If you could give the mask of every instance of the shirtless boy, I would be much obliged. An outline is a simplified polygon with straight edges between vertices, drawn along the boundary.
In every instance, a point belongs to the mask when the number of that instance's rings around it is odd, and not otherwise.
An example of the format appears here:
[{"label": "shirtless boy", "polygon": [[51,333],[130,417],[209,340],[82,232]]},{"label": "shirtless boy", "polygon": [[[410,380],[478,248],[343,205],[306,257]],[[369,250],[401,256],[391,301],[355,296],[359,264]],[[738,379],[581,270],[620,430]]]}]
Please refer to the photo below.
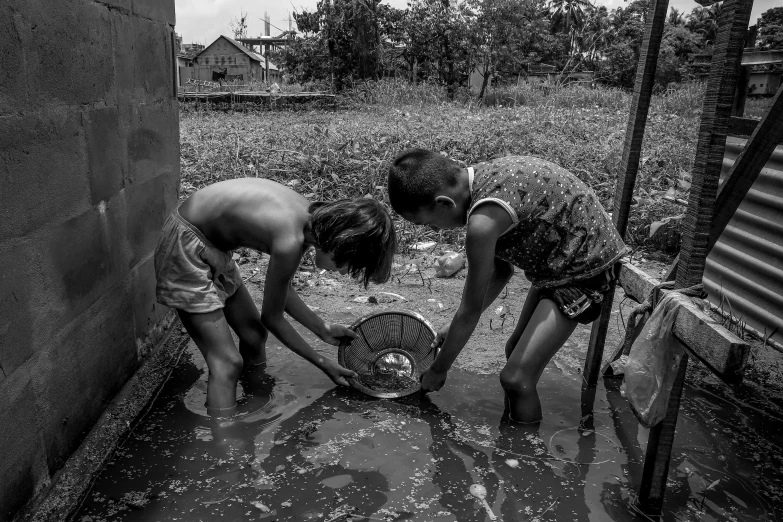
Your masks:
[{"label": "shirtless boy", "polygon": [[[367,284],[385,282],[389,278],[396,241],[392,220],[384,205],[372,199],[351,199],[312,203],[291,189],[269,180],[254,178],[241,178],[216,183],[194,193],[174,211],[165,224],[155,254],[158,302],[176,309],[184,326],[204,356],[209,369],[207,407],[210,415],[227,416],[236,410],[236,385],[243,368],[266,363],[265,344],[269,331],[291,350],[319,368],[338,385],[348,385],[346,378],[355,374],[316,352],[296,331],[284,317],[284,311],[330,345],[338,345],[342,338],[356,335],[343,325],[325,323],[300,298],[290,284],[304,253],[311,247],[315,249],[315,263],[319,268],[347,273]],[[270,255],[261,311],[257,309],[232,258],[232,250],[245,247]],[[229,329],[234,330],[239,339],[239,350],[234,343]]]}]

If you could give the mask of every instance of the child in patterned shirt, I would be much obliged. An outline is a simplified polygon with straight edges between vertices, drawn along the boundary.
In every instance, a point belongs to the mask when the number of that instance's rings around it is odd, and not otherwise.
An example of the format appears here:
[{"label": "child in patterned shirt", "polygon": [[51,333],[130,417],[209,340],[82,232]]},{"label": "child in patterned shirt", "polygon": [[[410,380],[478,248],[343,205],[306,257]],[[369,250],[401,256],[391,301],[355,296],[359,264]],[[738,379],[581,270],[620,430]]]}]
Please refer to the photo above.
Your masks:
[{"label": "child in patterned shirt", "polygon": [[483,311],[495,300],[513,274],[515,266],[523,270],[532,284],[514,331],[505,346],[507,362],[500,376],[510,420],[535,423],[543,418],[536,385],[546,365],[569,337],[578,323],[590,323],[598,317],[603,299],[614,276],[614,264],[629,251],[591,189],[570,172],[546,160],[523,156],[509,156],[464,168],[442,155],[422,149],[413,149],[398,155],[389,171],[388,192],[392,207],[406,220],[438,230],[467,226],[466,249],[469,269],[460,306],[452,321],[438,332],[434,344],[444,343],[434,363],[422,376],[422,390],[437,391],[444,385],[448,370],[472,334]]}]

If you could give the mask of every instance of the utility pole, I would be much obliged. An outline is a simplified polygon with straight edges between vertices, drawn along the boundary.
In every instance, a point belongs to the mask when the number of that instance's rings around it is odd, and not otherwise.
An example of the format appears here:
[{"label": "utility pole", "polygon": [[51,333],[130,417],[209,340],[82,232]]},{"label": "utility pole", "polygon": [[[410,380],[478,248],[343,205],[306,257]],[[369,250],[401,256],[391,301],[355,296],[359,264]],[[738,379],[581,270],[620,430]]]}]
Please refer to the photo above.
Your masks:
[{"label": "utility pole", "polygon": [[334,45],[332,39],[332,0],[326,0],[328,8],[326,21],[327,25],[327,41],[329,53],[330,81],[331,92],[334,93],[335,89],[334,66]]},{"label": "utility pole", "polygon": [[[265,59],[265,78],[267,83],[269,83],[269,60],[268,56],[269,52],[269,45],[267,42],[265,45],[264,57]],[[268,12],[265,11],[264,15],[265,27],[265,36],[270,38],[270,21],[269,17]]]}]

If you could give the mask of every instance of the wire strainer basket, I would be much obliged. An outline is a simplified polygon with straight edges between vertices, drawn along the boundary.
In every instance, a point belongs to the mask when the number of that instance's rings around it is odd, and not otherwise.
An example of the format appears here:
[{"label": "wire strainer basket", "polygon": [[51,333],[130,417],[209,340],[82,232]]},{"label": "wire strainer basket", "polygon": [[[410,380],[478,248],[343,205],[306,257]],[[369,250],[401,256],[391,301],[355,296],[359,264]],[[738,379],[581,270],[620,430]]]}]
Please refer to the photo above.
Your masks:
[{"label": "wire strainer basket", "polygon": [[341,344],[338,351],[338,361],[343,367],[355,371],[359,378],[349,379],[350,384],[355,388],[370,396],[381,398],[395,398],[412,394],[420,389],[419,376],[434,362],[438,349],[431,346],[436,334],[431,325],[422,317],[414,312],[404,311],[374,313],[357,320],[350,328],[358,334],[357,338]]}]

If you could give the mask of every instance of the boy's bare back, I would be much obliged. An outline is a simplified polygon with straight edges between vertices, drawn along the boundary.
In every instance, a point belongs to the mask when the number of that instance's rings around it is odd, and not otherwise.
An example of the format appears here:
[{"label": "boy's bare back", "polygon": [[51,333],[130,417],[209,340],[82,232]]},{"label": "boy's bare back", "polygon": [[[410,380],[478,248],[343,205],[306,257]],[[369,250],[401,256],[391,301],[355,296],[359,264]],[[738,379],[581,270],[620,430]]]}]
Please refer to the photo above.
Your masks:
[{"label": "boy's bare back", "polygon": [[243,246],[269,254],[276,237],[296,238],[302,243],[304,231],[309,219],[308,200],[294,191],[278,183],[269,180],[256,178],[239,178],[216,183],[199,190],[189,197],[179,208],[180,215],[200,230],[208,240],[221,250],[229,251]]}]

